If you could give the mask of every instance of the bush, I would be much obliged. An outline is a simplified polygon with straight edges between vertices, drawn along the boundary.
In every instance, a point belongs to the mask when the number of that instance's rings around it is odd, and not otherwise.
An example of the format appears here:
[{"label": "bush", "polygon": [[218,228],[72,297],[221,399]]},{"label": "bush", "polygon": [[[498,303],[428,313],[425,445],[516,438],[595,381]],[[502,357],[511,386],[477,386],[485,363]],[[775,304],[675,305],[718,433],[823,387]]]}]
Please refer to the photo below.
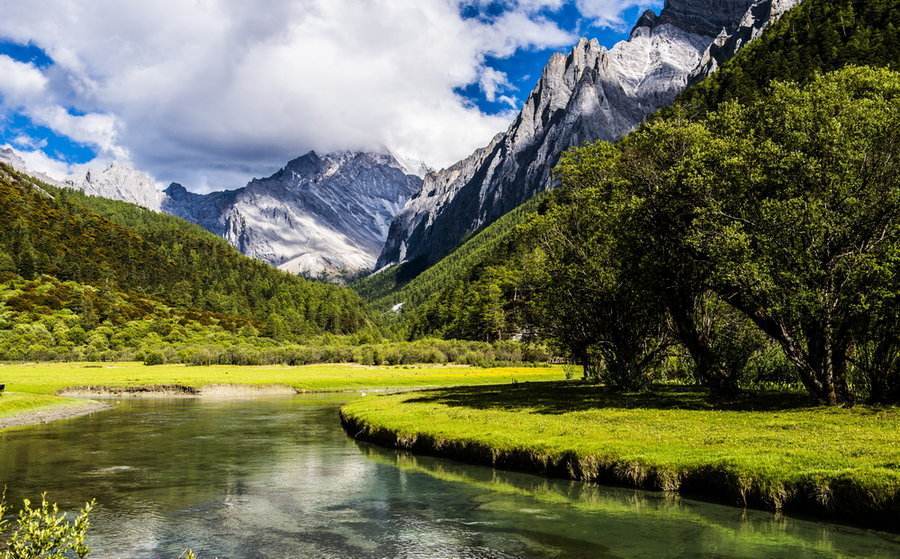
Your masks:
[{"label": "bush", "polygon": [[166,359],[161,351],[150,351],[145,354],[143,362],[146,366],[162,365],[166,363]]}]

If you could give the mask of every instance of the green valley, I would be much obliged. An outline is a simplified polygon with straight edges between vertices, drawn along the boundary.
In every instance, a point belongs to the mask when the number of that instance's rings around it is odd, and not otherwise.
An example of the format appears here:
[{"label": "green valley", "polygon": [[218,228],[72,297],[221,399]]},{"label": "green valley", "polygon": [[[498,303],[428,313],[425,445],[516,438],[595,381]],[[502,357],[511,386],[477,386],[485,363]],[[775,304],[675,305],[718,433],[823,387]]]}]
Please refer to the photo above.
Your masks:
[{"label": "green valley", "polygon": [[64,559],[97,556],[158,557],[654,557],[897,557],[900,545],[900,0],[747,0],[423,2],[222,2],[116,5],[71,0],[56,6],[9,7],[0,22],[0,559]]}]

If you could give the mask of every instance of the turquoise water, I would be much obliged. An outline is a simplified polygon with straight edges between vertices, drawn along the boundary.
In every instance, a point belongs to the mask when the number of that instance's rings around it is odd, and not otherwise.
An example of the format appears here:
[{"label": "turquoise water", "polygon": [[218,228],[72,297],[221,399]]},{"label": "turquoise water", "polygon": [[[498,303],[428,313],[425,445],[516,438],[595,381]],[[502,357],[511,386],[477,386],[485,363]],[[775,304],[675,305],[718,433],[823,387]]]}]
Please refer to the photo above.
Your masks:
[{"label": "turquoise water", "polygon": [[433,558],[772,557],[900,557],[898,536],[669,497],[660,494],[552,480],[396,453],[355,442],[340,430],[335,399],[307,396],[283,399],[215,402],[194,400],[124,402],[112,410],[69,421],[0,434],[0,478],[12,503],[44,492],[69,510],[94,497],[98,502],[90,541],[94,557],[176,558],[189,546],[203,559],[217,557]]}]

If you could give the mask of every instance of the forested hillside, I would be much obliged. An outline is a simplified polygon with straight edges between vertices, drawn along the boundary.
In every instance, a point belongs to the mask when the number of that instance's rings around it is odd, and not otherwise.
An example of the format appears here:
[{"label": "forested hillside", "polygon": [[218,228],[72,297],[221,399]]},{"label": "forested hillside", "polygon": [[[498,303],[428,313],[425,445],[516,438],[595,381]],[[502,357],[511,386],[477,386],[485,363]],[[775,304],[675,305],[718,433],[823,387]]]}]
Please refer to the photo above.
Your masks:
[{"label": "forested hillside", "polygon": [[[815,75],[851,64],[881,66],[894,68],[900,65],[900,1],[892,0],[805,0],[711,76],[682,93],[673,106],[658,113],[651,120],[679,114],[696,119],[726,100],[751,101],[764,94],[769,83],[776,79],[805,83]],[[504,247],[517,247],[528,242],[529,231],[520,228],[504,226],[492,232],[490,250],[479,250],[484,238],[478,234],[422,275],[442,281],[412,281],[405,290],[401,266],[389,269],[381,274],[390,281],[373,276],[359,282],[359,292],[368,299],[378,302],[378,308],[403,302],[407,321],[414,324],[409,331],[417,335],[440,333],[449,330],[442,316],[455,321],[444,310],[452,299],[464,298],[475,291],[474,286],[490,275],[499,273],[493,267],[515,251],[505,251]],[[524,326],[518,322],[519,310],[515,305],[507,313],[507,335],[518,331]],[[525,204],[512,213],[517,224],[524,223],[538,206]],[[511,292],[500,297],[505,305],[518,294]],[[486,328],[474,327],[472,331],[483,332]],[[467,256],[465,264],[460,263],[463,255]],[[454,275],[447,270],[459,270]]]},{"label": "forested hillside", "polygon": [[850,64],[888,67],[894,69],[900,68],[900,4],[895,0],[804,0],[758,39],[744,47],[733,59],[725,63],[716,73],[682,93],[671,108],[662,110],[657,116],[669,116],[675,110],[685,110],[689,116],[698,116],[717,107],[721,102],[731,100],[751,102],[763,94],[767,85],[774,80],[807,83],[815,74],[836,70]]},{"label": "forested hillside", "polygon": [[108,289],[150,297],[172,307],[237,316],[252,321],[264,334],[278,338],[304,336],[323,332],[344,333],[354,332],[367,324],[360,298],[349,289],[310,281],[278,271],[264,264],[243,256],[224,241],[187,222],[124,203],[86,196],[76,191],[52,188],[3,165],[0,169],[0,221],[5,225],[0,231],[0,271],[30,279],[42,274]]},{"label": "forested hillside", "polygon": [[392,309],[395,305],[412,308],[419,306],[433,294],[451,285],[467,280],[476,270],[510,253],[511,248],[507,243],[517,237],[513,234],[519,226],[527,221],[529,215],[534,212],[543,196],[539,195],[510,212],[478,233],[441,261],[411,279],[403,264],[392,266],[378,273],[362,278],[351,285],[378,310]]}]

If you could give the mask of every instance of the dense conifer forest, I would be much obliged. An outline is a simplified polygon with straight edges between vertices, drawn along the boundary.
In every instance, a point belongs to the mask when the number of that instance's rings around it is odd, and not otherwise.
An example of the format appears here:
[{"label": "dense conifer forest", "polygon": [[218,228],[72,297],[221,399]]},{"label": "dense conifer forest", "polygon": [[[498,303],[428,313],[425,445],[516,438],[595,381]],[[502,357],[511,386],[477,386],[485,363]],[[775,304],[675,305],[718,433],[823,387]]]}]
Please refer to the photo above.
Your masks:
[{"label": "dense conifer forest", "polygon": [[128,204],[84,195],[72,190],[54,188],[4,167],[0,171],[0,221],[7,225],[0,231],[0,272],[28,279],[44,274],[59,279],[150,297],[173,307],[244,317],[270,337],[282,338],[323,333],[352,333],[365,326],[367,321],[360,298],[349,289],[308,280],[281,272],[242,255],[222,239],[182,220]]}]

